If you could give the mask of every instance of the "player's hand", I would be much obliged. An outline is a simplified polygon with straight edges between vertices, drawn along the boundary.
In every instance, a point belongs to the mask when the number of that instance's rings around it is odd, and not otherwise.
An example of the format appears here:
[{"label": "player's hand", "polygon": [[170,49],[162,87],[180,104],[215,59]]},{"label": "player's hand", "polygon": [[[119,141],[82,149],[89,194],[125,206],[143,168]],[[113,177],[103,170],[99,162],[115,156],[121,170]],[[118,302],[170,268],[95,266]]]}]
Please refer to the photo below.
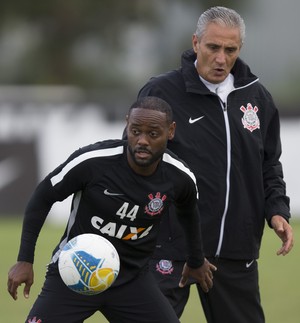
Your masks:
[{"label": "player's hand", "polygon": [[281,216],[277,215],[276,215],[272,217],[271,222],[272,228],[273,228],[275,232],[282,241],[282,247],[277,251],[277,255],[281,255],[285,256],[286,255],[290,252],[293,247],[294,242],[293,237],[293,233],[292,228],[288,222]]},{"label": "player's hand", "polygon": [[33,269],[33,265],[30,263],[22,261],[18,262],[9,270],[8,275],[8,280],[7,285],[9,294],[10,294],[15,301],[17,298],[17,290],[20,285],[24,283],[25,283],[24,289],[23,292],[25,298],[29,298],[30,289],[33,283],[34,274]]},{"label": "player's hand", "polygon": [[189,278],[193,278],[199,283],[201,287],[204,292],[208,292],[213,286],[213,272],[217,270],[217,268],[206,259],[205,259],[203,264],[201,267],[195,268],[191,268],[185,263],[182,273],[182,275],[181,279],[179,283],[179,287],[184,287],[186,284]]}]

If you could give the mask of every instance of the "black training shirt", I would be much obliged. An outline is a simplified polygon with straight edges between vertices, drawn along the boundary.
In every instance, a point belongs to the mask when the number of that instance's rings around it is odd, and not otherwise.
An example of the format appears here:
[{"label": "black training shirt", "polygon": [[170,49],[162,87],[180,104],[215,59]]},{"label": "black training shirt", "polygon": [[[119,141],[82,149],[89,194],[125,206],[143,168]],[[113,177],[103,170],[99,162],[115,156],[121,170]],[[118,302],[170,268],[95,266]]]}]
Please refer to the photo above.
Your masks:
[{"label": "black training shirt", "polygon": [[33,262],[35,244],[40,231],[52,205],[57,201],[62,201],[71,195],[73,196],[70,214],[66,229],[60,241],[54,250],[50,267],[56,268],[59,254],[64,245],[72,238],[83,233],[93,233],[101,235],[111,241],[118,251],[121,261],[120,273],[114,287],[130,280],[146,267],[155,247],[160,221],[172,202],[176,206],[178,217],[186,231],[189,248],[187,260],[190,267],[197,267],[203,264],[203,258],[200,232],[199,215],[196,207],[197,193],[194,175],[182,161],[170,152],[166,151],[155,173],[149,176],[142,176],[135,173],[128,165],[126,154],[127,142],[122,140],[108,140],[84,147],[73,153],[68,159],[51,173],[39,184],[27,206],[24,221],[21,244],[18,260],[23,261]]}]

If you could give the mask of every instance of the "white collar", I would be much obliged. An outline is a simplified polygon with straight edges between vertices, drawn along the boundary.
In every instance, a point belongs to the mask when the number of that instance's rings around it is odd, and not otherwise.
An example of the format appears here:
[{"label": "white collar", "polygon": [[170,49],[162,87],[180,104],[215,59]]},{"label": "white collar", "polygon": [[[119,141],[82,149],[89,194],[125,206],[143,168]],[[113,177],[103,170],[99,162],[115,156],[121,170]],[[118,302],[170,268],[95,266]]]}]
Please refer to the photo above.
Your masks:
[{"label": "white collar", "polygon": [[[199,75],[200,80],[201,80],[208,89],[212,92],[218,94],[218,95],[224,103],[225,102],[226,102],[228,94],[235,88],[234,85],[234,78],[233,74],[229,73],[229,74],[223,82],[216,84],[206,81],[204,78]],[[196,68],[197,61],[197,59],[194,64]]]},{"label": "white collar", "polygon": [[200,79],[211,92],[218,93],[232,91],[230,90],[234,89],[234,76],[230,73],[223,82],[216,84],[206,81],[204,78],[199,75]]}]

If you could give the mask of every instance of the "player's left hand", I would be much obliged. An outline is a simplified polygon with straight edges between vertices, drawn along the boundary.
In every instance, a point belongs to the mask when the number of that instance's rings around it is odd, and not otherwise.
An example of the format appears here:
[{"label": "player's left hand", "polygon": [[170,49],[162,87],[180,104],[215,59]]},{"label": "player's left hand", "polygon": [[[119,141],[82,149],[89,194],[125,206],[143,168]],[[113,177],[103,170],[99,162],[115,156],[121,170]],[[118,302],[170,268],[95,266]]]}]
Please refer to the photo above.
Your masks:
[{"label": "player's left hand", "polygon": [[293,247],[294,242],[293,237],[293,233],[291,225],[281,216],[277,215],[274,215],[271,219],[271,225],[275,232],[282,241],[282,247],[277,251],[277,255],[281,255],[285,256],[286,255],[290,252]]},{"label": "player's left hand", "polygon": [[201,267],[195,268],[190,268],[186,262],[183,268],[182,275],[181,279],[179,283],[179,287],[184,287],[186,284],[189,278],[193,278],[199,283],[201,287],[204,292],[208,292],[213,286],[213,271],[217,271],[217,268],[206,259],[205,259],[203,264]]}]

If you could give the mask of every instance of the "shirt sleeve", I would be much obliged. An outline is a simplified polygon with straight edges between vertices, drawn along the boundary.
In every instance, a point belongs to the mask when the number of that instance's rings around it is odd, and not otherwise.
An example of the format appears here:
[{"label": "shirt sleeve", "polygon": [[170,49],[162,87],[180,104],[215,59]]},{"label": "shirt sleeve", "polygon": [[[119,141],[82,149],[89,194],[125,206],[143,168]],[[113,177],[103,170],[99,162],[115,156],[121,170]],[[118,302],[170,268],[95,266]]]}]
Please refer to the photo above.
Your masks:
[{"label": "shirt sleeve", "polygon": [[179,221],[181,224],[185,233],[187,244],[188,255],[187,256],[187,262],[188,266],[192,268],[196,268],[202,266],[204,262],[204,255],[202,241],[200,219],[200,215],[197,206],[193,206],[195,207],[185,210],[181,209],[177,209],[177,214]]},{"label": "shirt sleeve", "polygon": [[197,190],[196,185],[192,179],[187,176],[185,181],[181,179],[179,184],[181,188],[175,202],[177,216],[180,223],[184,231],[186,237],[187,249],[187,264],[192,268],[196,268],[201,266],[204,262],[204,254],[203,249],[199,210],[197,206]]},{"label": "shirt sleeve", "polygon": [[40,232],[53,204],[58,201],[62,201],[74,193],[81,190],[84,184],[82,179],[88,177],[87,173],[88,169],[82,163],[72,168],[67,172],[64,175],[58,182],[52,180],[58,177],[68,166],[76,156],[80,154],[78,150],[68,158],[69,159],[58,167],[45,178],[37,187],[33,193],[26,207],[23,222],[20,246],[17,261],[24,261],[32,263],[34,262],[34,253],[37,240]]},{"label": "shirt sleeve", "polygon": [[34,192],[26,207],[25,212],[22,229],[21,242],[18,256],[17,261],[24,261],[32,263],[34,262],[34,253],[36,242],[42,227],[51,208],[55,201],[55,199],[50,192],[52,192],[50,182],[51,181],[43,180],[38,186]]}]

